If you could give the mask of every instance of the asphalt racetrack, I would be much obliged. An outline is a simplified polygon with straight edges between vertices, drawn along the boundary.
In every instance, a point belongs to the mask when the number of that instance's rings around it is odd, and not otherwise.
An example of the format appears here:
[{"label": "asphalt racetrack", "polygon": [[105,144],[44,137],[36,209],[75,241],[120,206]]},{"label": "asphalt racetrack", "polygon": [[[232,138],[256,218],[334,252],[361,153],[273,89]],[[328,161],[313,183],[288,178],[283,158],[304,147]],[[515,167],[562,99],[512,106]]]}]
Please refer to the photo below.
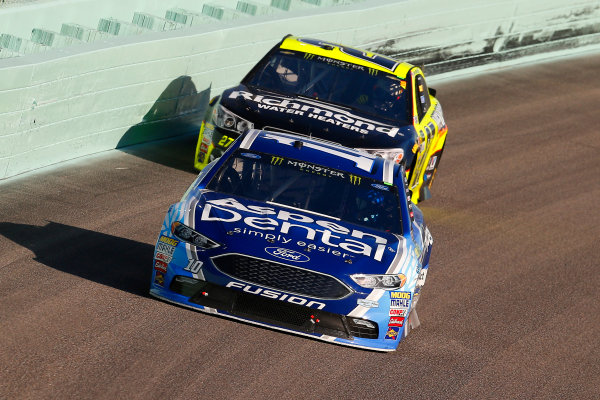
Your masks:
[{"label": "asphalt racetrack", "polygon": [[436,84],[449,128],[447,146],[432,190],[434,198],[421,204],[434,239],[430,270],[419,307],[420,325],[393,353],[376,353],[333,345],[184,309],[147,296],[154,242],[169,204],[178,201],[196,174],[190,169],[196,138],[189,137],[105,153],[0,182],[0,399],[190,399],[381,399],[404,398],[431,399],[600,399],[600,83],[600,54],[595,53],[519,67],[512,67]]}]

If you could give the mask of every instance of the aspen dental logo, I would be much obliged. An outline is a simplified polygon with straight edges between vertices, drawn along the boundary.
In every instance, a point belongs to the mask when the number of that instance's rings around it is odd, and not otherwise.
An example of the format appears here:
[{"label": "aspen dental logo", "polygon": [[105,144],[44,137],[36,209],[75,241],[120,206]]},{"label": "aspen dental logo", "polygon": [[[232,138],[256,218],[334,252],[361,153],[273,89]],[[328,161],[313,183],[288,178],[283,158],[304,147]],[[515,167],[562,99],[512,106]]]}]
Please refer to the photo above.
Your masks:
[{"label": "aspen dental logo", "polygon": [[[264,238],[286,244],[292,243],[302,247],[306,247],[310,250],[320,251],[345,258],[351,256],[347,253],[363,255],[381,262],[387,243],[387,239],[373,234],[354,229],[350,229],[331,221],[325,220],[317,220],[307,215],[281,210],[277,211],[270,207],[250,205],[246,206],[232,198],[214,200],[208,200],[202,209],[201,221],[219,221],[225,223],[243,222],[247,227],[236,227],[230,232]],[[305,237],[298,241],[299,236]],[[294,238],[287,236],[293,234]]]},{"label": "aspen dental logo", "polygon": [[368,134],[374,131],[386,134],[391,137],[396,136],[399,132],[399,128],[388,125],[382,125],[375,121],[365,119],[361,119],[355,115],[343,110],[324,105],[320,103],[311,104],[311,102],[300,103],[281,98],[267,97],[244,91],[233,91],[229,96],[230,99],[235,99],[241,97],[246,100],[256,103],[259,109],[263,109],[283,113],[305,116],[305,117],[321,121],[363,134]]}]

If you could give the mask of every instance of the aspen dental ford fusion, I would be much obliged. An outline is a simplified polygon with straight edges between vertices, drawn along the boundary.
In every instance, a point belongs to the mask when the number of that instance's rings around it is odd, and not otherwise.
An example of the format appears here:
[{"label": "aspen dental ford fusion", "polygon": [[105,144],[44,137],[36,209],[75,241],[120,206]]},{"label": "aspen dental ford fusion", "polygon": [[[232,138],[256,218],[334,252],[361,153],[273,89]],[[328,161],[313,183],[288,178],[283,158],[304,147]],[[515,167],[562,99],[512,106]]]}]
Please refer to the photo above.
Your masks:
[{"label": "aspen dental ford fusion", "polygon": [[204,168],[180,201],[169,208],[156,244],[150,293],[159,298],[198,310],[339,344],[381,351],[395,350],[403,337],[419,323],[415,308],[427,273],[432,241],[420,210],[408,200],[403,166],[365,152],[302,136],[253,129],[247,131],[218,158]]},{"label": "aspen dental ford fusion", "polygon": [[345,146],[362,149],[392,161],[404,164],[415,203],[430,197],[430,189],[444,148],[447,129],[441,108],[433,89],[428,90],[422,70],[418,67],[372,53],[318,40],[287,36],[269,52],[243,79],[239,85],[224,91],[221,95],[212,99],[200,131],[195,158],[195,168],[201,169],[224,152],[244,130],[254,128],[300,134],[336,142]]}]

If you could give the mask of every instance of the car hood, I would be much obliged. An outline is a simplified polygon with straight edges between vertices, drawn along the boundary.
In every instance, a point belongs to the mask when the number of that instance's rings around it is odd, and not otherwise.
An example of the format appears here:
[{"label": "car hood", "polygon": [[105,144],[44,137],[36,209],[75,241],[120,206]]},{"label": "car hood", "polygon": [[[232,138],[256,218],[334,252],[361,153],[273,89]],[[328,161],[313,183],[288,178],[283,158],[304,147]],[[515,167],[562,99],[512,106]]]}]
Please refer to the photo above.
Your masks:
[{"label": "car hood", "polygon": [[222,245],[210,252],[214,254],[241,254],[334,275],[348,275],[356,273],[382,274],[391,271],[407,253],[406,240],[402,236],[371,229],[299,210],[268,203],[259,202],[207,190],[203,190],[189,205],[194,211],[194,229]]},{"label": "car hood", "polygon": [[255,128],[269,130],[293,132],[298,134],[309,135],[336,142],[349,147],[358,148],[404,148],[407,152],[416,142],[416,131],[412,125],[404,123],[395,124],[386,119],[352,109],[310,98],[279,94],[249,87],[242,84],[234,88],[224,91],[220,101],[222,105],[239,116],[252,122]]}]

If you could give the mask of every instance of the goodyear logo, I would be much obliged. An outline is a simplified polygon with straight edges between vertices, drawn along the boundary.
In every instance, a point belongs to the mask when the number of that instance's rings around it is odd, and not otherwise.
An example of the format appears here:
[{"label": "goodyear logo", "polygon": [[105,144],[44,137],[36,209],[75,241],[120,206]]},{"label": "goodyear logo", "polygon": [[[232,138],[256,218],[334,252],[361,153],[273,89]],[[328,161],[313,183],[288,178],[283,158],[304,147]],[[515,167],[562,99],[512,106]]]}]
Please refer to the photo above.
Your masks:
[{"label": "goodyear logo", "polygon": [[172,246],[178,246],[176,245],[180,242],[179,241],[169,237],[162,235],[159,240],[159,242],[165,243]]},{"label": "goodyear logo", "polygon": [[284,159],[283,158],[283,157],[272,156],[271,159],[271,164],[274,165],[281,165]]},{"label": "goodyear logo", "polygon": [[411,293],[409,292],[391,292],[390,294],[390,298],[395,299],[410,299],[411,297]]},{"label": "goodyear logo", "polygon": [[349,177],[350,181],[352,185],[360,185],[361,181],[361,177],[359,176],[354,175],[350,174]]}]

